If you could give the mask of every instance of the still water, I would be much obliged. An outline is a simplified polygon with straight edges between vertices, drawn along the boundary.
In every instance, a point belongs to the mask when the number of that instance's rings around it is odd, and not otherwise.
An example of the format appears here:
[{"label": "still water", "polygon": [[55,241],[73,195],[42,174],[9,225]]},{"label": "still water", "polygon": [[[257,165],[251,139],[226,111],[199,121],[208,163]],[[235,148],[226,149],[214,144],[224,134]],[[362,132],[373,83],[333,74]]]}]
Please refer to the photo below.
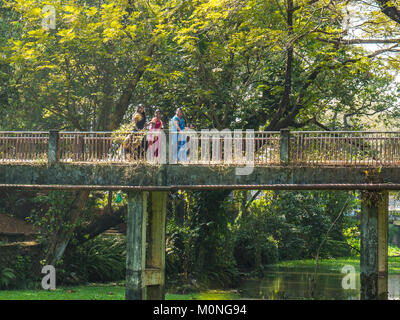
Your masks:
[{"label": "still water", "polygon": [[[262,279],[244,280],[240,285],[239,290],[241,298],[256,299],[268,299],[272,300],[279,299],[311,299],[310,294],[311,283],[314,273],[314,269],[296,268],[284,268],[274,269],[267,271]],[[345,274],[319,270],[317,278],[317,284],[313,299],[340,300],[358,300],[360,297],[360,276],[358,272],[355,276],[356,284],[356,289],[343,289],[342,285],[342,281],[345,276]],[[400,300],[400,274],[390,274],[388,279],[389,285],[389,299]]]}]

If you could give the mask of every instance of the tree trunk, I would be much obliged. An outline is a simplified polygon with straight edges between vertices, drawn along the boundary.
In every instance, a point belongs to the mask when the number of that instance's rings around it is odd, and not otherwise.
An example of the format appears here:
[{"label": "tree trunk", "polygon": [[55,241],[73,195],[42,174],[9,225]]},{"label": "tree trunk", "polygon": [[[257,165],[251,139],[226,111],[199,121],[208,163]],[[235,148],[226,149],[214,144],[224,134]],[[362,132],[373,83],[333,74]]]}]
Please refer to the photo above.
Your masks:
[{"label": "tree trunk", "polygon": [[245,218],[247,214],[247,204],[248,192],[250,191],[246,190],[241,190],[240,193],[241,198],[240,199],[239,209],[239,213],[242,218]]},{"label": "tree trunk", "polygon": [[149,46],[148,46],[144,55],[136,68],[134,77],[128,83],[122,92],[121,96],[116,104],[110,119],[110,130],[116,130],[120,124],[127,110],[132,96],[146,69],[146,66],[151,62],[148,58],[152,57],[154,51],[156,47],[155,42],[150,42]]},{"label": "tree trunk", "polygon": [[259,225],[257,225],[255,232],[256,232],[255,243],[255,261],[254,259],[255,265],[255,270],[260,270],[260,269],[262,262],[262,254],[261,250],[262,246],[262,231]]},{"label": "tree trunk", "polygon": [[294,50],[292,40],[291,38],[293,34],[293,0],[287,0],[287,14],[286,21],[288,29],[288,34],[290,38],[287,46],[286,53],[286,65],[284,79],[284,88],[277,113],[275,115],[272,119],[267,129],[268,130],[277,130],[282,129],[277,126],[281,119],[289,109],[290,105],[290,97],[292,90],[292,73],[294,57]]},{"label": "tree trunk", "polygon": [[81,227],[76,230],[76,239],[79,245],[87,241],[94,238],[109,229],[115,226],[124,222],[123,218],[126,214],[127,207],[122,207],[114,212],[106,210],[104,214],[98,216],[88,225],[84,227]]},{"label": "tree trunk", "polygon": [[73,234],[74,230],[74,226],[78,220],[81,215],[82,211],[85,206],[89,196],[89,191],[76,191],[75,196],[70,208],[70,220],[65,222],[72,226],[69,228],[63,228],[58,232],[54,234],[50,241],[46,254],[45,259],[48,264],[55,266],[56,264],[61,258]]}]

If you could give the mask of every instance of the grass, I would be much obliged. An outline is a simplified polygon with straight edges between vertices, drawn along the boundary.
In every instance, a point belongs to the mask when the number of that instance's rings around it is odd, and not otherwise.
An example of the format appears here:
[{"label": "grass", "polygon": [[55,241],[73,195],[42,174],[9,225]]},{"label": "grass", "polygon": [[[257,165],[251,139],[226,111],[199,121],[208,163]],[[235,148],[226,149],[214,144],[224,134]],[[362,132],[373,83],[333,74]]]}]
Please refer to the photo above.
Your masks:
[{"label": "grass", "polygon": [[125,297],[125,288],[122,286],[80,286],[76,287],[70,287],[58,288],[54,291],[40,290],[8,290],[0,291],[0,300],[123,300]]},{"label": "grass", "polygon": [[[321,271],[337,272],[340,273],[342,268],[346,265],[350,265],[355,268],[356,272],[360,272],[360,264],[359,257],[343,257],[345,258],[325,259],[320,259],[318,265],[318,270]],[[283,261],[273,265],[268,266],[274,268],[302,268],[309,269],[315,267],[315,259],[305,259],[303,260],[299,260]],[[389,274],[400,274],[400,257],[389,257],[388,262]]]},{"label": "grass", "polygon": [[[123,285],[103,284],[91,284],[86,286],[66,287],[62,287],[58,288],[54,291],[48,291],[39,289],[35,290],[0,290],[0,300],[125,300],[125,288]],[[166,294],[166,300],[233,300],[241,298],[238,294],[227,291],[209,290],[205,292],[186,294]]]}]

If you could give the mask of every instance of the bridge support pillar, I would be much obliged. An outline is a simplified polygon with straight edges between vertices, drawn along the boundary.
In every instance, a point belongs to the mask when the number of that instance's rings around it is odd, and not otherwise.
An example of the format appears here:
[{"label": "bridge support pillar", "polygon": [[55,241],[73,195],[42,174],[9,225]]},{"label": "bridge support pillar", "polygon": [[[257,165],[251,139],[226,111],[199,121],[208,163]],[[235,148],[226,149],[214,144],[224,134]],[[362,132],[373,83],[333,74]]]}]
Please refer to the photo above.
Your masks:
[{"label": "bridge support pillar", "polygon": [[149,219],[149,226],[150,230],[149,235],[148,253],[146,261],[148,270],[153,270],[158,275],[156,281],[151,283],[147,288],[148,299],[153,300],[163,300],[165,297],[165,244],[166,240],[165,237],[167,196],[167,192],[151,192],[151,204],[152,210]]},{"label": "bridge support pillar", "polygon": [[361,300],[386,300],[388,297],[388,203],[389,195],[388,191],[381,192],[369,191],[362,191],[361,212],[361,219],[360,223],[361,239],[360,269],[361,291]]},{"label": "bridge support pillar", "polygon": [[146,247],[147,198],[147,193],[139,191],[140,192],[128,192],[127,219],[127,235],[126,239],[127,243],[126,259],[126,300],[143,300],[147,299],[146,284],[145,265]]},{"label": "bridge support pillar", "polygon": [[[150,195],[151,210],[147,211],[148,196],[148,192],[128,192],[127,238],[126,286],[126,300],[163,300],[165,296],[165,227],[167,196],[167,192],[151,192]],[[146,235],[150,236],[149,237],[146,251]],[[149,226],[149,232],[146,231]]]}]

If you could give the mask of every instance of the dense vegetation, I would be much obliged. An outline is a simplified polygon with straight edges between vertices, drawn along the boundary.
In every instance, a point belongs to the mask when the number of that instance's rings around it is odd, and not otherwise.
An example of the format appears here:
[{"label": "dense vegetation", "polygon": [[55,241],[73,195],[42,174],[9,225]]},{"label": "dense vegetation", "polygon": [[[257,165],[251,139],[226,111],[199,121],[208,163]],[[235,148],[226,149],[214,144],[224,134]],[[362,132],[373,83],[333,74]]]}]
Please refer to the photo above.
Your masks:
[{"label": "dense vegetation", "polygon": [[[187,120],[198,128],[322,130],[360,130],[378,127],[396,128],[399,116],[397,105],[399,92],[395,77],[400,66],[398,60],[400,1],[373,0],[321,1],[297,0],[156,0],[82,1],[0,0],[0,130],[118,130],[129,122],[136,106],[143,103],[149,116],[157,106],[162,110],[164,123],[168,123],[176,107],[182,107]],[[282,260],[313,258],[332,223],[340,215],[320,253],[323,258],[358,254],[357,220],[347,215],[357,207],[357,195],[341,192],[255,192],[202,191],[170,193],[167,222],[167,271],[169,277],[189,282],[194,279],[226,285],[235,282],[240,271],[262,270],[263,266]],[[116,204],[114,192],[52,192],[42,193],[14,191],[1,193],[1,212],[28,219],[39,229],[40,263],[58,264],[64,282],[105,281],[122,278],[124,273],[123,239],[111,239],[100,235],[107,229],[123,222],[126,211],[125,200]],[[0,286],[20,286],[21,275],[31,264],[26,255],[0,268]],[[55,7],[55,29],[43,28],[42,22],[49,15],[41,10],[45,4]]]}]

